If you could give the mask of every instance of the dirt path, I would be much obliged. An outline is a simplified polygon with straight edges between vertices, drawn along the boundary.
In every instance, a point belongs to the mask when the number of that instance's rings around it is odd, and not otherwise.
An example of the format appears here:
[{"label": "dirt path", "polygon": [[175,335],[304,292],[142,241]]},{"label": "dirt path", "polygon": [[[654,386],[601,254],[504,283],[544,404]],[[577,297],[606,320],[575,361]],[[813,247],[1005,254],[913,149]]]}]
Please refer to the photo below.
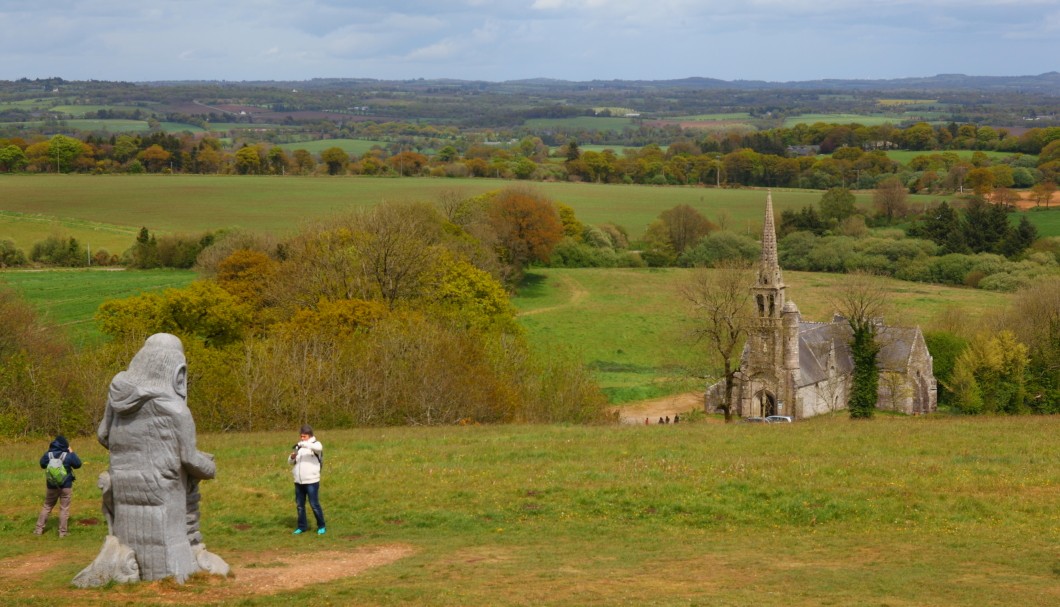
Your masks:
[{"label": "dirt path", "polygon": [[[276,553],[246,555],[234,554],[227,557],[232,570],[228,579],[216,576],[192,577],[184,588],[168,580],[141,583],[149,588],[156,598],[150,604],[183,604],[195,602],[196,590],[206,586],[210,601],[231,599],[236,600],[253,595],[267,595],[359,575],[365,571],[392,563],[415,553],[415,547],[399,544],[360,547],[347,551],[329,551],[292,555]],[[0,580],[8,581],[14,579],[23,584],[68,561],[70,555],[58,551],[0,560]],[[59,604],[77,603],[76,598],[94,590],[69,589],[60,593],[62,600],[52,601]]]},{"label": "dirt path", "polygon": [[650,424],[657,424],[660,417],[668,417],[672,420],[679,415],[683,416],[691,410],[702,410],[703,404],[703,392],[691,392],[616,406],[611,409],[619,414],[620,421],[625,424],[643,424],[646,417]]},{"label": "dirt path", "polygon": [[562,275],[560,279],[562,283],[571,293],[570,299],[565,303],[552,306],[519,312],[517,316],[529,316],[553,311],[563,308],[576,305],[588,298],[590,294],[577,280],[568,275]]}]

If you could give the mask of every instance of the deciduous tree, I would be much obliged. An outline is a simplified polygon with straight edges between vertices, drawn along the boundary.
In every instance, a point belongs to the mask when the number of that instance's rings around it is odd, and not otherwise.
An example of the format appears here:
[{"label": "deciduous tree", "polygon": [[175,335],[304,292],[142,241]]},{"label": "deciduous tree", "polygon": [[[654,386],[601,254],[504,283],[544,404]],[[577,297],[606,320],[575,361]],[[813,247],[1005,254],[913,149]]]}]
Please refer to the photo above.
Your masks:
[{"label": "deciduous tree", "polygon": [[694,325],[692,331],[697,340],[705,343],[710,357],[720,362],[722,369],[721,376],[724,382],[724,397],[717,407],[723,411],[727,422],[731,422],[733,413],[731,407],[735,375],[739,368],[740,350],[754,318],[750,287],[754,282],[753,269],[745,262],[727,262],[712,270],[699,268],[679,288],[682,298],[691,305]]}]

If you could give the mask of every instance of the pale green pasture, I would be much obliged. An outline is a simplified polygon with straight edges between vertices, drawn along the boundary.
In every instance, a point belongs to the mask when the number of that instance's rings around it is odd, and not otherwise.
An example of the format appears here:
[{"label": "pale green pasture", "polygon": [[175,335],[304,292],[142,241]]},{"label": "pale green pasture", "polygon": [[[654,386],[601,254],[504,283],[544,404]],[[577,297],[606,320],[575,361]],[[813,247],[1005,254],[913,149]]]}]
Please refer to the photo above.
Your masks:
[{"label": "pale green pasture", "polygon": [[145,292],[186,286],[197,277],[193,271],[164,269],[148,270],[127,270],[111,268],[86,268],[82,269],[52,269],[44,271],[22,270],[0,270],[0,285],[10,285],[35,307],[44,320],[61,327],[77,345],[95,344],[103,339],[94,322],[94,315],[100,304],[109,299],[125,298]]},{"label": "pale green pasture", "polygon": [[138,230],[130,226],[121,226],[78,219],[7,211],[0,210],[0,240],[11,240],[28,255],[33,244],[53,235],[65,237],[71,236],[94,251],[104,249],[113,254],[120,254],[132,245]]},{"label": "pale green pasture", "polygon": [[[669,268],[665,269],[534,269],[513,300],[532,343],[546,351],[569,350],[590,367],[612,402],[619,403],[683,390],[698,385],[692,374],[717,365],[705,349],[691,338],[693,326],[690,306],[679,295],[679,287],[694,270]],[[963,310],[973,324],[981,316],[1004,308],[1012,297],[1006,294],[881,278],[896,309],[886,321],[897,326],[920,326],[927,329],[951,307]],[[789,299],[795,301],[805,320],[830,321],[833,312],[832,297],[847,278],[839,274],[784,272]]]},{"label": "pale green pasture", "polygon": [[326,140],[316,140],[279,144],[279,147],[289,152],[299,149],[304,149],[313,154],[318,154],[325,150],[333,147],[337,147],[350,154],[361,156],[366,153],[376,146],[385,148],[388,144],[386,141],[373,140],[351,139],[328,139]]},{"label": "pale green pasture", "polygon": [[752,119],[749,113],[715,113],[713,114],[701,114],[695,115],[674,117],[669,119],[675,121],[742,121]]},{"label": "pale green pasture", "polygon": [[292,537],[295,519],[290,472],[284,461],[295,433],[199,434],[198,448],[215,456],[218,478],[201,483],[201,530],[206,546],[232,565],[229,579],[195,576],[184,585],[156,582],[78,590],[69,581],[97,556],[106,534],[95,479],[108,465],[108,454],[93,437],[70,437],[83,462],[75,486],[69,537],[58,539],[54,511],[42,538],[31,533],[45,488],[35,459],[46,449],[47,437],[0,442],[0,516],[0,591],[9,605],[244,605],[248,606],[353,605],[368,607],[542,606],[647,606],[814,607],[822,605],[915,607],[1047,606],[1057,604],[1060,532],[1060,417],[891,417],[856,422],[838,415],[781,425],[694,423],[660,426],[483,426],[316,429],[328,455],[320,491],[328,534]]},{"label": "pale green pasture", "polygon": [[902,121],[902,118],[891,115],[878,115],[838,114],[803,114],[786,118],[783,127],[793,127],[800,124],[812,124],[816,123],[835,124],[860,124],[866,126],[877,126],[885,124],[896,124]]},{"label": "pale green pasture", "polygon": [[142,112],[151,112],[152,108],[134,105],[93,105],[58,105],[51,107],[49,111],[58,112],[71,115],[79,118],[83,117],[90,112],[94,113],[100,110],[105,110],[131,112],[138,110]]},{"label": "pale green pasture", "polygon": [[[153,231],[193,233],[235,226],[287,235],[307,221],[388,201],[433,201],[446,189],[470,196],[516,184],[502,180],[409,178],[158,175],[0,175],[0,210],[136,228],[147,227]],[[726,222],[730,229],[757,235],[762,222],[765,190],[572,183],[520,183],[541,191],[556,201],[570,205],[584,223],[595,224],[610,222],[626,227],[635,238],[663,211],[681,204],[688,204],[715,222]],[[820,191],[791,189],[772,191],[776,210],[795,209],[820,201]],[[868,193],[857,195],[864,204],[871,199]]]},{"label": "pale green pasture", "polygon": [[582,116],[570,118],[539,118],[526,120],[523,125],[529,128],[551,128],[575,130],[587,130],[604,131],[608,130],[621,131],[634,125],[633,119],[621,117],[602,117]]}]

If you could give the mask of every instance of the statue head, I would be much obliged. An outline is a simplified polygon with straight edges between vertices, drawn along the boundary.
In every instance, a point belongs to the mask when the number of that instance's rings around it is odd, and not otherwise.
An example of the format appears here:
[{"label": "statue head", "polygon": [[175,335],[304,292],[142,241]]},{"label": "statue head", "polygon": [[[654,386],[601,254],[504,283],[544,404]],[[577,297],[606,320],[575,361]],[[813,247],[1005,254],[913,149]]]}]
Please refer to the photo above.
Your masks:
[{"label": "statue head", "polygon": [[162,392],[174,392],[182,398],[187,398],[187,372],[185,355],[181,340],[173,334],[159,333],[148,337],[143,346],[132,359],[123,379],[130,383]]}]

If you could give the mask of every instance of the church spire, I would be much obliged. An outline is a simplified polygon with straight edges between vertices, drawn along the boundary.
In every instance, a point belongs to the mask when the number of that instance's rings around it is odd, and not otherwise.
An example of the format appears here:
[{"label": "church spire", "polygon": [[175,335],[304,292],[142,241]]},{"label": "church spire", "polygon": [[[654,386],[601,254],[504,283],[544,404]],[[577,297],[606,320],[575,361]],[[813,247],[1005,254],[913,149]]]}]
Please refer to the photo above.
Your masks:
[{"label": "church spire", "polygon": [[762,240],[762,251],[759,272],[759,286],[783,287],[783,283],[778,259],[776,235],[771,190],[767,194]]}]

